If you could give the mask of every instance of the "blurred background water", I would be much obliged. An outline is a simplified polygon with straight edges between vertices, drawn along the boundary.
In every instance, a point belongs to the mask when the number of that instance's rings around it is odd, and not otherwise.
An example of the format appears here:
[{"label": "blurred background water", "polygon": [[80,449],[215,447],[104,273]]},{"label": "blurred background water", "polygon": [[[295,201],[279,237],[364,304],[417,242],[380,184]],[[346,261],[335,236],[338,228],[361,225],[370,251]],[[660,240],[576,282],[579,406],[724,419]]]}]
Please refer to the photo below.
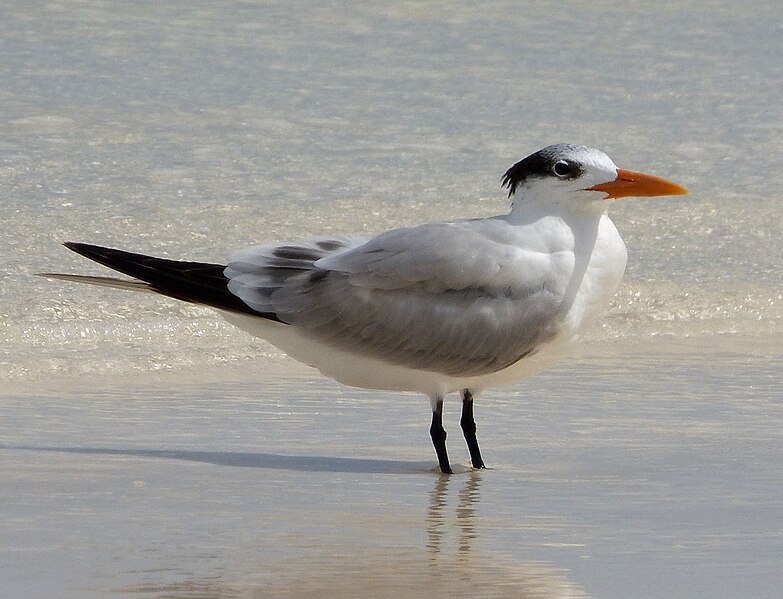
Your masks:
[{"label": "blurred background water", "polygon": [[[0,2],[0,255],[0,597],[441,597],[778,597],[783,584],[783,470],[780,450],[783,431],[783,258],[781,193],[783,9],[779,3],[505,2],[202,2],[4,1]],[[689,197],[622,200],[611,209],[630,251],[627,276],[612,306],[571,361],[534,379],[481,396],[476,411],[485,457],[494,470],[438,477],[427,434],[428,404],[423,398],[346,389],[289,362],[276,349],[235,330],[206,309],[151,297],[34,278],[39,271],[106,273],[59,245],[71,239],[170,257],[218,262],[245,245],[323,233],[370,233],[423,222],[502,213],[509,205],[499,179],[509,165],[545,145],[562,141],[598,146],[623,167],[664,176],[691,189]],[[466,460],[451,402],[446,417],[455,463]]]},{"label": "blurred background water", "polygon": [[235,332],[206,310],[155,299],[40,280],[29,275],[41,271],[101,271],[58,245],[65,240],[84,241],[184,259],[224,262],[235,249],[260,242],[300,238],[322,232],[367,233],[429,221],[501,213],[508,209],[499,178],[510,164],[548,143],[567,141],[602,148],[621,166],[662,175],[690,187],[691,197],[618,201],[611,212],[630,249],[627,279],[597,335],[602,341],[655,336],[731,335],[780,335],[782,331],[783,243],[778,232],[783,210],[776,182],[780,170],[783,109],[778,99],[782,75],[781,9],[776,2],[758,3],[751,9],[727,2],[675,3],[653,8],[643,3],[483,3],[439,2],[349,6],[339,3],[6,2],[0,23],[0,202],[5,224],[0,243],[4,264],[0,278],[0,381],[30,382],[58,374],[74,376],[209,367],[277,354],[274,349]]}]

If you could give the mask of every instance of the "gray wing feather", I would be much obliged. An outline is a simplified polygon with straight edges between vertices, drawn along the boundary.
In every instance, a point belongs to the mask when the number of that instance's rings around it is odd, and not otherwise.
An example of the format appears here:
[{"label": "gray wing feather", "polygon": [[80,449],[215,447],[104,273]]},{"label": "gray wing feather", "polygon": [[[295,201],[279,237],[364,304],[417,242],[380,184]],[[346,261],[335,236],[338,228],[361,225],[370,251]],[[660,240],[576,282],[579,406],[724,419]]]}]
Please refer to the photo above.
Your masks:
[{"label": "gray wing feather", "polygon": [[[280,320],[298,328],[304,334],[338,348],[413,368],[458,376],[472,376],[490,373],[506,367],[533,352],[556,333],[557,317],[565,290],[558,280],[549,278],[549,255],[527,251],[489,238],[484,231],[465,223],[446,223],[388,232],[365,243],[347,241],[329,251],[315,251],[313,241],[297,246],[263,246],[238,254],[226,270],[231,291],[253,308],[263,312],[273,311]],[[280,247],[289,247],[287,259]]]}]

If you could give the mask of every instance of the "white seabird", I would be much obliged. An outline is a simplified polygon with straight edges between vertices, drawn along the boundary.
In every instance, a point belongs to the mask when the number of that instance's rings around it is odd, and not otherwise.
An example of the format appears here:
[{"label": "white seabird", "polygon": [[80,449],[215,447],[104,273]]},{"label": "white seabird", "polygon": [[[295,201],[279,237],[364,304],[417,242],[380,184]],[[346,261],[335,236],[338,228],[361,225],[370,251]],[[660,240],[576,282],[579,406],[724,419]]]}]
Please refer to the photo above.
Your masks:
[{"label": "white seabird", "polygon": [[442,421],[444,395],[459,390],[463,404],[461,424],[474,468],[485,467],[476,438],[472,399],[483,389],[524,379],[551,365],[609,303],[622,279],[626,263],[626,247],[606,211],[612,199],[630,196],[684,195],[688,190],[663,179],[618,168],[604,152],[583,146],[558,144],[541,149],[512,166],[502,180],[514,202],[510,213],[492,217],[397,228],[369,238],[321,237],[299,242],[261,245],[236,252],[227,265],[169,260],[81,243],[64,243],[69,249],[129,276],[135,280],[49,273],[43,276],[126,289],[148,291],[218,309],[229,322],[279,347],[292,357],[345,384],[363,388],[420,392],[430,397],[432,413],[430,432],[442,473],[451,473]]}]

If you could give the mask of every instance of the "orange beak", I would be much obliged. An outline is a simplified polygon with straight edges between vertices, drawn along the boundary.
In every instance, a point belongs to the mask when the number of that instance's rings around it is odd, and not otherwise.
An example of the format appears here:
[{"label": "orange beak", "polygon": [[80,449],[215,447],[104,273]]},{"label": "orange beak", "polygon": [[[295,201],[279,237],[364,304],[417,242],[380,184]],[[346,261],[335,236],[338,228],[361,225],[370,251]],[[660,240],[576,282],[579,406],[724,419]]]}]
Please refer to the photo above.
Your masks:
[{"label": "orange beak", "polygon": [[615,180],[606,183],[602,183],[586,189],[588,190],[606,192],[606,199],[613,199],[625,197],[648,197],[678,195],[683,195],[688,193],[687,189],[667,180],[654,176],[622,169],[617,169],[617,176]]}]

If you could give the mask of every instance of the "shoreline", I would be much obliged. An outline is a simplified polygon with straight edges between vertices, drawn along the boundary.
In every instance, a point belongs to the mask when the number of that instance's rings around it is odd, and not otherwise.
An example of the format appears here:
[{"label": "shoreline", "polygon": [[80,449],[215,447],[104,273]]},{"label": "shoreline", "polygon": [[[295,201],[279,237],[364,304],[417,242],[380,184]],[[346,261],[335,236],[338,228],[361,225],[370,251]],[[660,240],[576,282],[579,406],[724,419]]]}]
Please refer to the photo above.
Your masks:
[{"label": "shoreline", "polygon": [[[221,365],[212,364],[168,369],[129,371],[77,375],[73,374],[51,374],[36,380],[4,380],[1,396],[29,396],[62,392],[73,393],[85,391],[181,386],[196,386],[237,383],[262,385],[266,382],[283,378],[308,379],[327,378],[314,369],[298,362],[265,343],[259,341],[259,356]],[[601,364],[622,366],[630,361],[643,362],[654,357],[656,362],[667,356],[689,355],[694,356],[739,355],[758,358],[781,358],[780,343],[777,335],[771,333],[765,336],[735,334],[674,336],[662,335],[638,339],[602,340],[598,342],[582,340],[555,366],[527,380],[532,382],[543,376],[555,376],[577,365]],[[513,389],[518,382],[495,390]]]},{"label": "shoreline", "polygon": [[513,386],[479,395],[476,419],[488,470],[472,471],[459,429],[459,399],[448,397],[444,415],[456,475],[440,475],[427,433],[430,406],[424,396],[359,390],[339,385],[287,360],[288,366],[267,361],[256,372],[228,368],[189,379],[181,373],[104,385],[82,380],[82,392],[59,385],[42,393],[3,398],[0,492],[7,541],[0,558],[11,594],[45,598],[57,593],[99,598],[132,594],[307,598],[326,584],[340,596],[368,596],[368,573],[394,596],[426,588],[455,590],[505,588],[534,596],[663,597],[673,587],[679,597],[768,595],[779,586],[783,537],[777,527],[780,512],[783,361],[773,340],[660,339],[651,343],[584,345],[560,366]]}]

